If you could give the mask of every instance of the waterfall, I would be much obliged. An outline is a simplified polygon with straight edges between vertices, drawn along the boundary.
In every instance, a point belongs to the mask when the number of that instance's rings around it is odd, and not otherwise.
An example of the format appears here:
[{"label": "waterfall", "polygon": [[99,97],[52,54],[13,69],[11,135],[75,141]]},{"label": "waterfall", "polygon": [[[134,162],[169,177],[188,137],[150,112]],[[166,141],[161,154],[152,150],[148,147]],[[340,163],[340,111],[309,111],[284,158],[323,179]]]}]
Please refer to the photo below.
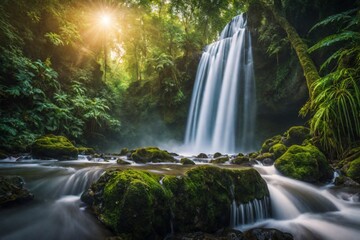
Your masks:
[{"label": "waterfall", "polygon": [[230,222],[230,226],[232,227],[254,223],[260,220],[263,220],[270,217],[270,200],[269,196],[259,200],[257,199],[256,199],[245,204],[236,205],[235,199],[233,202],[231,206]]},{"label": "waterfall", "polygon": [[251,150],[254,135],[256,108],[255,85],[253,67],[253,62],[250,33],[246,28],[246,19],[244,13],[232,19],[223,30],[218,41],[208,45],[202,55],[198,68],[189,111],[185,140],[185,145],[191,147],[192,150],[198,152],[218,152],[234,153],[240,151],[246,152]]}]

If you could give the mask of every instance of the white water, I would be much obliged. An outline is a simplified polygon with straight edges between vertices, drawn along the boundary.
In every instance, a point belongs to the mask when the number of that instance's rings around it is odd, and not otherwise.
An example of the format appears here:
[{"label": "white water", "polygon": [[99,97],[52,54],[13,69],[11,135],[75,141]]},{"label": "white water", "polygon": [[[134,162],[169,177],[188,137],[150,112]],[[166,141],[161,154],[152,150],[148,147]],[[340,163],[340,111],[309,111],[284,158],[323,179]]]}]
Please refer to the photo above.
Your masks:
[{"label": "white water", "polygon": [[226,153],[246,152],[252,149],[252,145],[254,133],[256,106],[254,74],[253,69],[253,61],[250,34],[246,28],[246,17],[242,14],[233,19],[224,29],[218,41],[207,46],[203,54],[199,64],[190,107],[185,138],[185,145],[194,152],[214,152],[218,151]]},{"label": "white water", "polygon": [[276,228],[282,231],[291,233],[296,240],[320,239],[323,240],[352,240],[359,239],[360,233],[360,203],[357,201],[360,189],[356,189],[349,193],[339,189],[337,190],[330,185],[320,187],[284,177],[277,172],[274,167],[257,166],[257,168],[267,182],[270,193],[272,217],[265,220],[261,217],[254,224],[238,225],[238,229],[244,230],[256,227]]}]

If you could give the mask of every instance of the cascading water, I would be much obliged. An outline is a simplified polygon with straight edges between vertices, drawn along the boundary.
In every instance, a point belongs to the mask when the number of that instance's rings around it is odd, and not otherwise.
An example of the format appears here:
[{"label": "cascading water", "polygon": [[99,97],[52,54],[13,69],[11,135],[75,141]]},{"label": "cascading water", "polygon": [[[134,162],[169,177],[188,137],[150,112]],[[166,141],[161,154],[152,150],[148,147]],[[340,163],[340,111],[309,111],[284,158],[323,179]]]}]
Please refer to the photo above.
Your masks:
[{"label": "cascading water", "polygon": [[207,46],[205,51],[202,56],[199,64],[192,97],[191,105],[189,111],[185,141],[185,145],[191,147],[192,151],[199,152],[201,151],[212,152],[218,151],[230,153],[234,153],[240,151],[246,152],[252,149],[252,144],[254,135],[256,108],[255,86],[250,32],[246,29],[246,18],[243,13],[233,19],[223,30],[218,41]]}]

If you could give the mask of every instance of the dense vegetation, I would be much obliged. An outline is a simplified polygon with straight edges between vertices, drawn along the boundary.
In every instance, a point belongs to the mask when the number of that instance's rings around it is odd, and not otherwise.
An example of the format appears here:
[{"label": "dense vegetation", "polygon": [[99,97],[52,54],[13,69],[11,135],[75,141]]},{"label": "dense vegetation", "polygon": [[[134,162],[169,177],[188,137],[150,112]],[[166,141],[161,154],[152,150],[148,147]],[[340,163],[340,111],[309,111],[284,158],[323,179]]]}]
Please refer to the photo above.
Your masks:
[{"label": "dense vegetation", "polygon": [[[330,0],[325,5],[322,1],[254,0],[188,1],[170,0],[123,0],[91,1],[87,0],[15,1],[3,0],[0,5],[0,148],[7,151],[24,151],[38,137],[46,134],[65,135],[78,145],[86,145],[101,148],[109,147],[113,144],[128,145],[146,143],[146,136],[156,136],[156,141],[165,138],[182,139],[192,87],[200,54],[204,46],[216,39],[220,31],[231,18],[243,11],[249,11],[249,21],[255,40],[255,55],[262,72],[257,72],[258,90],[258,100],[273,105],[274,109],[283,108],[278,104],[295,97],[294,76],[300,65],[302,70],[296,81],[307,88],[309,100],[300,113],[307,116],[314,142],[332,158],[342,158],[350,149],[358,144],[360,137],[359,42],[359,14],[358,1]],[[106,13],[109,18],[108,25],[103,25],[101,21]],[[305,104],[304,97],[300,96],[296,101]],[[308,51],[307,45],[312,46]]]}]

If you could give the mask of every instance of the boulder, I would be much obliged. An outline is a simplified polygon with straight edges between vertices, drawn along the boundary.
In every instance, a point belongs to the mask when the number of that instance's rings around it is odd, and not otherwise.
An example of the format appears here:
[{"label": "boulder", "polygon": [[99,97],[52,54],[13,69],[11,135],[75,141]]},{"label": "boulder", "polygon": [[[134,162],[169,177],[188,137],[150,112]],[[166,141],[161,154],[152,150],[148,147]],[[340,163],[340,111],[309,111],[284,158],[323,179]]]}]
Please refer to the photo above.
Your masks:
[{"label": "boulder", "polygon": [[143,171],[129,169],[122,171],[108,171],[103,174],[98,181],[91,186],[90,189],[82,194],[81,199],[86,203],[92,206],[100,221],[102,222],[118,235],[123,234],[127,235],[132,239],[153,239],[157,236],[165,236],[170,230],[170,222],[171,214],[169,202],[169,193],[159,184],[160,176]]},{"label": "boulder", "polygon": [[218,158],[222,156],[223,155],[219,152],[216,152],[213,156],[214,158]]},{"label": "boulder", "polygon": [[196,158],[208,158],[207,154],[203,153],[201,153],[197,155]]},{"label": "boulder", "polygon": [[310,182],[324,182],[329,180],[332,178],[333,174],[332,170],[326,158],[322,152],[316,147],[310,144],[305,146],[293,145],[280,157],[275,161],[275,167],[283,174],[288,177],[303,181]]},{"label": "boulder", "polygon": [[351,162],[349,167],[346,173],[349,177],[359,183],[360,183],[360,157]]},{"label": "boulder", "polygon": [[264,143],[262,145],[260,152],[262,153],[269,152],[270,147],[271,147],[276,144],[279,143],[281,143],[282,139],[282,136],[281,135],[277,135],[264,141]]},{"label": "boulder", "polygon": [[76,148],[78,149],[78,153],[80,154],[87,155],[92,155],[96,153],[94,149],[93,148],[81,147]]},{"label": "boulder", "polygon": [[215,159],[212,159],[210,162],[210,163],[215,164],[222,164],[228,161],[229,161],[229,157],[227,156],[223,157],[219,157]]},{"label": "boulder", "polygon": [[171,198],[172,208],[174,215],[173,223],[175,232],[187,232],[200,231],[212,233],[222,228],[229,226],[230,222],[230,205],[234,199],[238,204],[246,203],[255,199],[262,199],[269,194],[266,183],[255,169],[250,168],[234,169],[223,169],[213,166],[206,165],[194,168],[186,172],[186,176],[166,176],[163,180],[163,184],[171,193]]},{"label": "boulder", "polygon": [[237,157],[231,160],[232,165],[233,164],[242,165],[248,165],[248,166],[250,165],[249,160],[250,160],[249,157],[243,156],[237,156]]},{"label": "boulder", "polygon": [[129,150],[128,148],[122,148],[120,152],[120,156],[126,156],[128,154]]},{"label": "boulder", "polygon": [[196,165],[194,164],[196,163],[191,160],[187,158],[182,158],[180,161],[181,164],[184,165]]},{"label": "boulder", "polygon": [[270,147],[269,152],[273,154],[275,160],[276,159],[278,158],[286,152],[287,148],[284,144],[280,143],[277,143]]},{"label": "boulder", "polygon": [[77,159],[78,155],[78,150],[66,137],[62,136],[49,135],[45,135],[35,140],[31,147],[33,157],[41,159],[49,159],[68,160]]},{"label": "boulder", "polygon": [[159,148],[155,147],[147,147],[145,148],[139,148],[134,151],[131,155],[131,159],[137,163],[147,163],[151,162],[155,163],[162,162],[175,162],[175,160],[168,152],[164,150],[160,150]]},{"label": "boulder", "polygon": [[26,189],[24,187],[24,181],[21,177],[17,176],[0,176],[0,206],[2,206],[10,204],[26,202],[32,200],[34,197],[34,195]]},{"label": "boulder", "polygon": [[120,158],[119,158],[116,160],[117,164],[122,165],[130,165],[131,163]]},{"label": "boulder", "polygon": [[127,169],[122,171],[116,170],[107,170],[87,191],[82,194],[81,199],[90,206],[101,221],[118,235],[128,236],[132,239],[163,239],[170,230],[170,222],[172,222],[175,232],[180,233],[199,231],[213,233],[220,229],[227,227],[230,223],[230,204],[235,200],[237,204],[246,203],[255,199],[261,199],[270,194],[265,182],[257,171],[251,168],[235,169],[223,169],[208,165],[193,168],[186,172],[184,176],[162,176],[143,171]]},{"label": "boulder", "polygon": [[243,240],[292,240],[294,239],[292,235],[289,233],[285,233],[280,231],[276,229],[259,228],[255,228],[245,231],[243,234]]},{"label": "boulder", "polygon": [[310,129],[306,127],[302,126],[293,126],[283,135],[285,135],[285,139],[284,144],[287,146],[295,145],[300,145],[305,141],[303,140],[309,139],[311,138],[310,131]]}]

